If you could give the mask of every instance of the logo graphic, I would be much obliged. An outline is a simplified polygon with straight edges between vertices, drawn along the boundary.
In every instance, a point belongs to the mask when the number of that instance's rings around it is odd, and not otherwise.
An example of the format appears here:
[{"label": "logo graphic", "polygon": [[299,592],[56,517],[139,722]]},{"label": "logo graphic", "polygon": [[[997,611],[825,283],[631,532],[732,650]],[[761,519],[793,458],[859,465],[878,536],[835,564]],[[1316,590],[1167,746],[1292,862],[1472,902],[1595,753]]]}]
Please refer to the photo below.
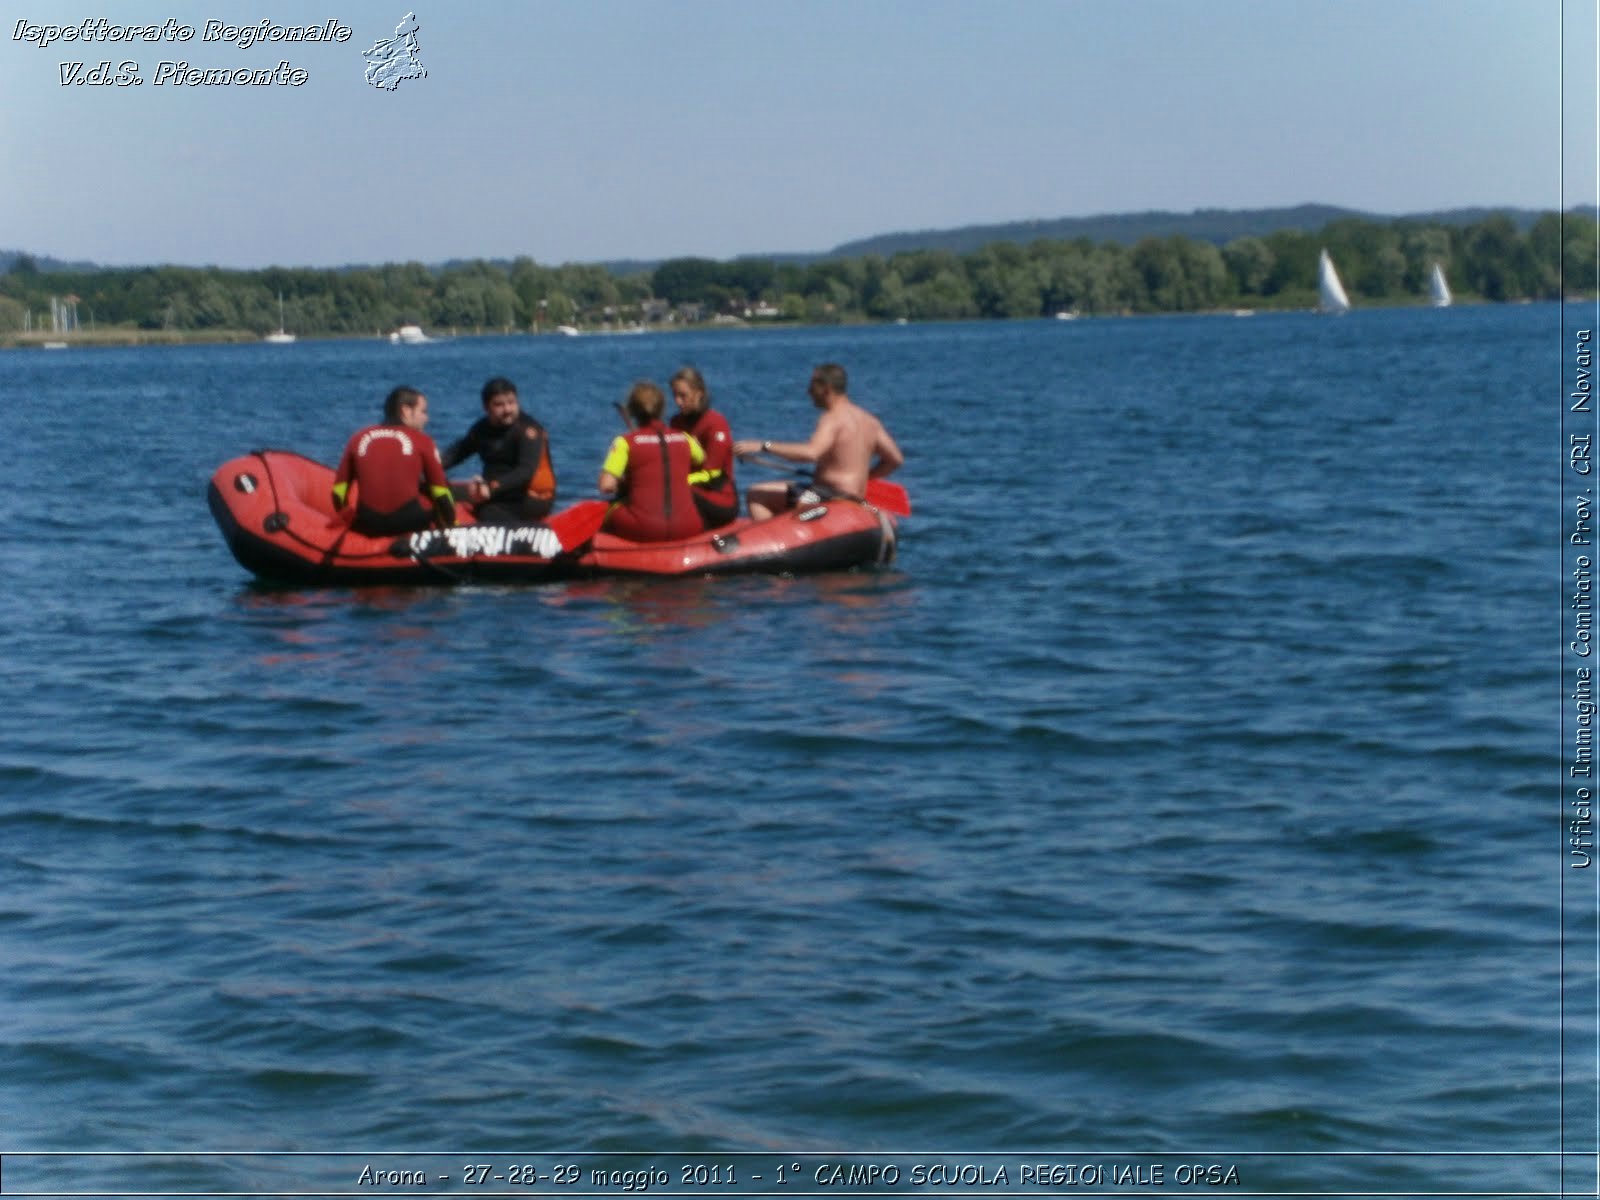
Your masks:
[{"label": "logo graphic", "polygon": [[428,74],[419,57],[419,44],[416,35],[420,27],[413,12],[408,12],[396,27],[394,38],[377,40],[371,48],[363,51],[363,56],[370,61],[365,70],[365,80],[373,86],[392,91],[404,80],[424,77]]},{"label": "logo graphic", "polygon": [[395,544],[395,552],[421,558],[442,555],[466,558],[478,557],[525,556],[553,559],[562,553],[559,537],[545,526],[502,527],[498,526],[459,526],[448,529],[420,531]]}]

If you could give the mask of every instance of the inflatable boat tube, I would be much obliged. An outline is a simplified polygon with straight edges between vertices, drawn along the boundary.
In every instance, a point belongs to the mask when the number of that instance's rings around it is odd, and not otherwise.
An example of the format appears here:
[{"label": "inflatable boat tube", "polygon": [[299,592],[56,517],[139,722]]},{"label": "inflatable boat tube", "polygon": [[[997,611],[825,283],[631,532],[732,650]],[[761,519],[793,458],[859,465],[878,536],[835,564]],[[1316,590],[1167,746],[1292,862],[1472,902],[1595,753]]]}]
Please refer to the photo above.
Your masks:
[{"label": "inflatable boat tube", "polygon": [[332,468],[290,451],[258,450],[226,462],[214,472],[208,490],[209,507],[231,552],[241,565],[264,581],[305,585],[452,584],[477,581],[541,583],[573,578],[719,575],[741,573],[789,574],[886,565],[896,552],[896,525],[890,514],[866,503],[833,499],[755,522],[745,518],[719,529],[674,542],[637,543],[600,531],[563,550],[565,531],[586,525],[583,511],[595,508],[595,501],[584,501],[550,517],[548,524],[508,527],[472,524],[395,536],[371,537],[350,529],[347,514],[335,512],[331,504]]},{"label": "inflatable boat tube", "polygon": [[545,525],[506,527],[463,524],[451,529],[372,537],[349,528],[349,513],[335,513],[330,496],[334,473],[330,467],[289,451],[258,450],[225,463],[212,476],[208,491],[209,507],[233,555],[248,570],[266,581],[317,585],[435,583],[456,583],[471,580],[540,581],[570,576],[574,555],[563,553],[558,536]]}]

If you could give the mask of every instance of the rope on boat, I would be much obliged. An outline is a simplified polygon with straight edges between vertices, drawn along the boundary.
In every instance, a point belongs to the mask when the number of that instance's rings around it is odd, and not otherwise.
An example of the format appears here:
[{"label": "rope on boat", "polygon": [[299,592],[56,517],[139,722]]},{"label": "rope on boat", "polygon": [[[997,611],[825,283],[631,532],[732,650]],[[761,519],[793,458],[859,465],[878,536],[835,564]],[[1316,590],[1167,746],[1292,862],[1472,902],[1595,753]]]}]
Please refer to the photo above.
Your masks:
[{"label": "rope on boat", "polygon": [[882,510],[874,508],[873,510],[877,516],[882,534],[877,559],[877,566],[881,568],[893,560],[896,548],[894,525],[888,514]]}]

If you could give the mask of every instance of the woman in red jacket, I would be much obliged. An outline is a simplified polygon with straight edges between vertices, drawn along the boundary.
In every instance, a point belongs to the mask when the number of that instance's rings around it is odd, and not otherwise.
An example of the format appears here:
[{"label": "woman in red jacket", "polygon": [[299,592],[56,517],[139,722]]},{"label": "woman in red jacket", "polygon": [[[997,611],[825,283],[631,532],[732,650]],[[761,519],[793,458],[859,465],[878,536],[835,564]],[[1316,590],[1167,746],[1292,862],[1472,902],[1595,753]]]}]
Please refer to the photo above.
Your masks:
[{"label": "woman in red jacket", "polygon": [[725,416],[711,408],[709,393],[701,373],[694,366],[684,366],[671,377],[670,388],[679,411],[672,418],[671,427],[689,434],[702,446],[706,457],[702,467],[690,476],[694,501],[707,529],[717,528],[735,520],[739,514],[739,498],[734,478],[731,430]]},{"label": "woman in red jacket", "polygon": [[627,401],[627,412],[635,428],[615,439],[602,467],[597,486],[602,494],[619,498],[606,517],[604,529],[621,537],[643,542],[669,541],[692,536],[705,528],[689,482],[689,475],[705,462],[705,451],[690,434],[669,428],[662,422],[666,398],[656,384],[645,381],[634,384]]},{"label": "woman in red jacket", "polygon": [[351,523],[355,531],[378,537],[420,530],[433,523],[446,527],[455,524],[455,506],[435,442],[423,431],[428,421],[428,398],[414,388],[396,387],[385,399],[383,423],[360,430],[349,439],[335,474],[331,498],[336,512],[355,502]]}]

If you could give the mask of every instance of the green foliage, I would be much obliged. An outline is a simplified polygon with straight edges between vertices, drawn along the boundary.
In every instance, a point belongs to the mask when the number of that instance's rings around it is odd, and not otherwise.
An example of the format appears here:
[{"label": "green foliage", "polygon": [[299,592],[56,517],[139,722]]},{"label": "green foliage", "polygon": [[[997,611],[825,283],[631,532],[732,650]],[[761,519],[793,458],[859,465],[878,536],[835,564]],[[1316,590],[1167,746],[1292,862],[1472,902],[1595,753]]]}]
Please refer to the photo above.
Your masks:
[{"label": "green foliage", "polygon": [[719,314],[748,315],[758,306],[782,321],[923,320],[1033,318],[1067,310],[1084,314],[1191,311],[1228,307],[1304,307],[1314,303],[1318,255],[1325,247],[1338,266],[1354,303],[1422,303],[1433,263],[1441,263],[1458,298],[1498,301],[1551,298],[1596,288],[1596,222],[1589,213],[1546,214],[1522,227],[1505,213],[1489,213],[1469,225],[1340,217],[1312,234],[1295,228],[1237,237],[1225,244],[1177,235],[1146,237],[1130,247],[1118,241],[1036,239],[1030,243],[998,242],[967,253],[926,248],[798,264],[752,259],[677,258],[622,278],[594,263],[545,267],[524,256],[508,264],[472,260],[434,269],[415,262],[339,270],[283,269],[244,271],[181,267],[41,270],[36,259],[19,254],[0,278],[0,333],[16,334],[32,315],[37,329],[53,297],[76,297],[80,323],[151,330],[230,332],[256,336],[277,328],[281,294],[286,328],[303,336],[378,334],[412,321],[429,328],[476,330],[549,328],[557,324],[624,322],[661,317],[660,306],[698,305],[702,320]]},{"label": "green foliage", "polygon": [[652,286],[656,295],[674,305],[694,303],[716,303],[725,293],[724,264],[706,258],[680,258],[663,262],[652,274]]},{"label": "green foliage", "polygon": [[1230,241],[1222,250],[1224,265],[1238,294],[1244,297],[1255,297],[1267,295],[1266,286],[1272,275],[1276,260],[1274,253],[1265,241],[1258,237],[1246,236]]},{"label": "green foliage", "polygon": [[1600,231],[1594,218],[1586,213],[1567,214],[1564,231],[1561,220],[1553,216],[1541,219],[1529,236],[1536,263],[1545,263],[1558,256],[1561,267],[1561,276],[1568,292],[1593,292],[1600,281],[1600,256],[1597,252],[1597,241],[1600,237]]}]

